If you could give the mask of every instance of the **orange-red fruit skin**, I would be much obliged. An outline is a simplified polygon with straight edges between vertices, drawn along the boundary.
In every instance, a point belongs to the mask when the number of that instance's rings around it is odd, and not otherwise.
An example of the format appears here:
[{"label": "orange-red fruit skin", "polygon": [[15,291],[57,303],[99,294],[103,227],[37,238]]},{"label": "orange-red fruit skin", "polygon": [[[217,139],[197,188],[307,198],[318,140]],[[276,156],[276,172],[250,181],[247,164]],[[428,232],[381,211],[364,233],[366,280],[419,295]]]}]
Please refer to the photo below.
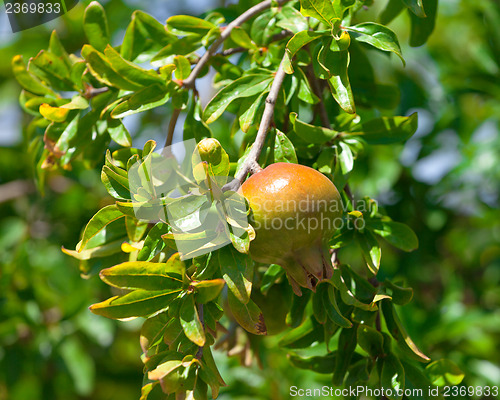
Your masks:
[{"label": "orange-red fruit skin", "polygon": [[252,223],[257,235],[250,245],[250,255],[254,260],[264,263],[275,263],[285,268],[290,282],[296,294],[301,294],[299,286],[314,289],[318,282],[331,277],[332,269],[329,257],[327,243],[335,230],[342,215],[342,207],[340,195],[333,183],[325,176],[312,168],[298,164],[284,163],[276,163],[253,175],[241,186],[240,193],[248,200],[252,213]]}]

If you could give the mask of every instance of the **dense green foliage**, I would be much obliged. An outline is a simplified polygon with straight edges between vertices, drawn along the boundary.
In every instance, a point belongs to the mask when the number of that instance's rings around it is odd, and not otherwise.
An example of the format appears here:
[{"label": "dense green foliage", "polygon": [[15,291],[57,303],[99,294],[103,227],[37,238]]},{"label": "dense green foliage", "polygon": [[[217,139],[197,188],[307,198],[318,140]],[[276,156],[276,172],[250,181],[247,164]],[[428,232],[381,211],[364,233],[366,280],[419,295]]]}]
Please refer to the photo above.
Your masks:
[{"label": "dense green foliage", "polygon": [[[22,192],[3,205],[0,235],[2,257],[1,364],[0,398],[140,398],[141,372],[138,328],[145,321],[116,322],[93,315],[86,308],[109,318],[149,317],[139,332],[146,374],[141,398],[162,398],[159,380],[166,392],[194,391],[194,399],[221,391],[220,398],[288,398],[290,386],[306,387],[364,385],[387,388],[455,385],[472,386],[498,385],[499,294],[500,231],[498,205],[498,88],[500,34],[495,24],[500,11],[493,1],[441,2],[433,35],[437,1],[389,1],[384,10],[365,1],[310,0],[265,9],[231,31],[221,52],[209,59],[218,91],[205,106],[190,80],[191,66],[199,62],[198,49],[208,48],[222,33],[220,26],[236,18],[252,5],[247,1],[198,16],[174,16],[163,25],[144,12],[135,11],[120,46],[110,47],[130,13],[120,1],[105,4],[107,11],[120,10],[124,18],[108,18],[98,2],[80,10],[65,39],[56,32],[25,52],[32,57],[28,68],[21,57],[12,57],[13,74],[23,88],[20,104],[31,118],[26,120],[22,145],[2,150],[2,183],[16,181]],[[213,189],[226,183],[206,177],[240,172],[257,132],[267,97],[280,63],[287,74],[277,100],[273,124],[258,162],[263,166],[280,160],[312,166],[333,179],[348,206],[346,226],[332,238],[331,247],[344,264],[337,263],[333,279],[301,297],[293,296],[280,266],[255,265],[247,256],[253,230],[222,213],[221,217],[241,233],[228,235],[233,244],[217,250],[218,236],[209,238],[210,254],[180,261],[170,226],[183,224],[188,214],[235,199]],[[215,158],[207,158],[201,176],[194,161],[192,177],[168,176],[187,192],[181,201],[155,194],[155,187],[131,185],[131,174],[143,167],[151,177],[159,173],[153,137],[164,141],[166,119],[170,137],[179,114],[185,115],[182,140],[216,137],[223,146]],[[282,305],[288,328],[276,337],[265,337],[259,308],[272,301]],[[255,368],[246,372],[216,351],[214,364],[210,347],[217,338],[216,346]],[[175,211],[154,226],[149,209],[159,202]],[[130,134],[121,119],[138,115],[141,127]],[[33,166],[39,196],[26,178]],[[362,219],[366,229],[351,229],[356,219]],[[184,241],[199,239],[195,232],[183,237]],[[146,143],[142,149],[129,149],[135,142]],[[11,56],[16,44],[0,51]],[[206,197],[207,187],[219,195]],[[60,246],[80,264],[60,252]]]}]

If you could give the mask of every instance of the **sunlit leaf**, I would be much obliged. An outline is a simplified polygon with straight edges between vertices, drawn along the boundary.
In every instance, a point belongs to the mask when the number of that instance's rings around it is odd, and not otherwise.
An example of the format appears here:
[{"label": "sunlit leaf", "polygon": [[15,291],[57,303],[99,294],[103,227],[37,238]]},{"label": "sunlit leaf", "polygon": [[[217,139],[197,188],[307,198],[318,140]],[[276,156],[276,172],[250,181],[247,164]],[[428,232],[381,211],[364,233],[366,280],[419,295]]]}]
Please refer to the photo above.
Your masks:
[{"label": "sunlit leaf", "polygon": [[179,315],[181,324],[185,334],[192,342],[199,346],[204,346],[206,339],[204,329],[199,318],[198,311],[195,304],[194,300],[194,296],[188,295],[183,299],[181,300],[182,302]]},{"label": "sunlit leaf", "polygon": [[228,291],[228,301],[231,312],[238,323],[246,330],[251,333],[258,335],[267,335],[267,330],[264,322],[264,318],[262,313],[258,306],[250,299],[245,303],[241,302],[240,299],[235,296],[232,291]]},{"label": "sunlit leaf", "polygon": [[104,8],[96,1],[92,1],[85,10],[83,25],[85,33],[90,44],[99,51],[103,51],[106,46],[109,42],[109,33],[108,24]]}]

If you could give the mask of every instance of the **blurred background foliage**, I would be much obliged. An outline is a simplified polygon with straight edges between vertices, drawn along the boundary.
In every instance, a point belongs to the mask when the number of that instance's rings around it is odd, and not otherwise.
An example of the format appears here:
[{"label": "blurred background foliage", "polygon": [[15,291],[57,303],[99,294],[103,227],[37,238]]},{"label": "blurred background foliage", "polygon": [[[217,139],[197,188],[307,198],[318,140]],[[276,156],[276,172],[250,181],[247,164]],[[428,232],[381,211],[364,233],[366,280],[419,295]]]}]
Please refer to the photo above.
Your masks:
[{"label": "blurred background foliage", "polygon": [[[419,130],[405,145],[370,146],[357,163],[351,182],[355,194],[376,198],[392,218],[412,226],[420,239],[420,249],[408,254],[385,246],[379,278],[400,278],[415,290],[414,300],[400,314],[416,343],[434,359],[445,357],[454,361],[465,373],[464,386],[500,385],[500,199],[500,120],[500,4],[494,0],[440,0],[435,31],[425,46],[409,48],[408,15],[402,14],[389,25],[399,36],[407,63],[404,69],[398,60],[374,53],[375,73],[380,82],[397,85],[401,91],[401,101],[394,113],[404,116],[419,110]],[[32,180],[32,161],[27,154],[22,128],[25,121],[17,102],[20,89],[11,74],[10,59],[20,53],[27,59],[47,46],[51,30],[56,29],[67,51],[77,51],[85,41],[82,26],[83,1],[65,16],[48,24],[15,34],[11,34],[3,5],[0,9],[0,388],[0,400],[51,399],[139,399],[142,374],[137,331],[141,322],[116,322],[92,315],[86,307],[109,296],[109,289],[96,276],[88,280],[81,279],[76,261],[60,252],[61,245],[72,249],[79,238],[79,231],[96,210],[109,202],[99,178],[100,167],[90,171],[75,163],[71,171],[50,174],[44,197],[37,193]],[[220,399],[287,399],[290,385],[312,388],[329,384],[329,377],[291,368],[283,352],[278,349],[276,337],[254,343],[265,369],[260,369],[256,363],[249,370],[239,366],[238,360],[219,353],[215,357],[228,386],[220,395]],[[133,9],[142,9],[163,22],[170,15],[182,13],[197,14],[212,8],[225,6],[224,1],[164,1],[103,0],[115,41],[120,42]],[[140,147],[149,139],[163,139],[170,110],[165,107],[126,120],[136,147]],[[229,121],[220,120],[214,127],[220,135],[230,131]],[[340,254],[347,252],[354,265],[356,249],[346,247]],[[385,5],[383,1],[368,12],[380,12]],[[212,92],[206,84],[204,98],[208,99]],[[241,8],[247,8],[251,2],[241,0]]]}]

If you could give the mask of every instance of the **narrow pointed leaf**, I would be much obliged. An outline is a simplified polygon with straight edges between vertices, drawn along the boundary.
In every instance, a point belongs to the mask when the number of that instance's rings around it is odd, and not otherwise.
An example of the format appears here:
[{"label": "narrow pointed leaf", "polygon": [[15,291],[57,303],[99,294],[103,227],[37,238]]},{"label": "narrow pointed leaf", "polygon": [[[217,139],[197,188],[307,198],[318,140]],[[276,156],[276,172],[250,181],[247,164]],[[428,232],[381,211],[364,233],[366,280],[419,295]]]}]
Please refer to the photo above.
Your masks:
[{"label": "narrow pointed leaf", "polygon": [[369,144],[390,144],[404,141],[410,138],[415,133],[418,126],[418,116],[416,112],[407,117],[403,117],[399,116],[395,117],[383,117],[371,120],[357,125],[352,128],[351,134],[360,136]]},{"label": "narrow pointed leaf", "polygon": [[160,291],[136,290],[123,296],[116,296],[97,304],[90,306],[90,310],[94,313],[112,319],[119,319],[136,317],[147,316],[167,307],[173,299],[177,297],[179,292],[178,290],[170,291]]},{"label": "narrow pointed leaf", "polygon": [[243,76],[222,89],[210,100],[205,109],[203,115],[204,120],[209,124],[219,118],[231,102],[239,98],[243,98],[253,96],[262,92],[271,84],[273,78],[268,75],[260,74],[254,74]]},{"label": "narrow pointed leaf", "polygon": [[109,285],[126,289],[164,290],[167,289],[180,289],[182,286],[182,277],[178,272],[176,268],[171,268],[167,263],[158,263],[135,261],[122,263],[110,268],[104,269],[99,274],[101,279]]},{"label": "narrow pointed leaf", "polygon": [[234,295],[232,291],[228,291],[228,301],[231,312],[238,323],[246,330],[251,333],[258,335],[267,335],[267,329],[265,325],[263,314],[257,305],[250,299],[244,304]]},{"label": "narrow pointed leaf", "polygon": [[85,249],[86,246],[90,239],[91,239],[113,222],[125,217],[125,215],[118,209],[116,205],[110,205],[103,208],[96,213],[91,219],[85,228],[78,250],[80,252]]},{"label": "narrow pointed leaf", "polygon": [[241,302],[245,304],[249,302],[252,285],[254,266],[252,260],[246,255],[244,255],[235,250],[232,246],[227,246],[219,251],[219,261],[222,275],[228,286],[230,292]]},{"label": "narrow pointed leaf", "polygon": [[99,51],[103,51],[106,46],[109,42],[109,32],[107,18],[103,7],[96,1],[92,1],[86,9],[84,16],[83,27],[89,43]]},{"label": "narrow pointed leaf", "polygon": [[199,346],[204,346],[206,340],[205,333],[198,314],[194,300],[194,296],[188,294],[182,301],[179,314],[181,325],[186,336],[194,343]]},{"label": "narrow pointed leaf", "polygon": [[353,38],[359,42],[363,42],[371,45],[378,49],[395,53],[400,58],[404,65],[405,63],[396,34],[388,28],[379,24],[371,22],[366,22],[348,28]]},{"label": "narrow pointed leaf", "polygon": [[383,358],[382,363],[381,377],[380,379],[382,388],[384,388],[387,394],[388,400],[402,400],[405,387],[405,373],[402,364],[396,356],[392,354],[389,354]]},{"label": "narrow pointed leaf", "polygon": [[431,359],[425,355],[415,344],[400,321],[392,303],[387,300],[381,300],[381,306],[388,330],[392,336],[397,342],[400,348],[408,355],[414,359],[421,362],[427,362]]}]

